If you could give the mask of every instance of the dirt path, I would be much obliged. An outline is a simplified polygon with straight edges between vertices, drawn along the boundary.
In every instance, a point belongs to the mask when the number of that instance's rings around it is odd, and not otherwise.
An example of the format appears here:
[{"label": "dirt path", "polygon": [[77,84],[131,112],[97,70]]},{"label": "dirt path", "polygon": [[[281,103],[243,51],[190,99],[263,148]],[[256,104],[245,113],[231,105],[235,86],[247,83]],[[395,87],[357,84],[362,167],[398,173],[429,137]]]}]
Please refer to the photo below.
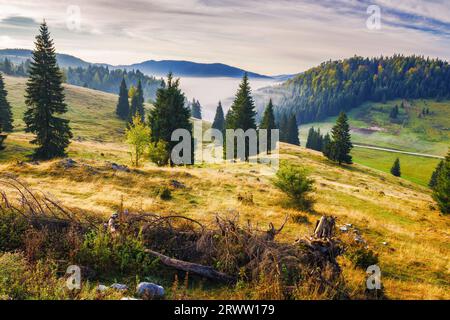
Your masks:
[{"label": "dirt path", "polygon": [[373,146],[369,146],[354,144],[355,147],[362,148],[370,149],[374,150],[385,151],[394,153],[398,153],[410,155],[417,156],[432,158],[441,159],[445,159],[443,158],[445,157],[436,155],[419,153],[403,151],[393,149],[378,147]]}]

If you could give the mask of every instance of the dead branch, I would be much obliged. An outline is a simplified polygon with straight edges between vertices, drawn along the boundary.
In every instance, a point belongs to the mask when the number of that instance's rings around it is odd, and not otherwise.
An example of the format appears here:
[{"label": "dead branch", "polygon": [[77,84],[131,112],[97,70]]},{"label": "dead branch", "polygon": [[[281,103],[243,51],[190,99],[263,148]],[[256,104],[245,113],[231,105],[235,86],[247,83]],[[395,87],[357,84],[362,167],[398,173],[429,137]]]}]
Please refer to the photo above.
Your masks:
[{"label": "dead branch", "polygon": [[161,263],[169,267],[182,271],[187,272],[201,276],[208,279],[226,283],[235,283],[236,279],[224,273],[218,271],[209,266],[205,266],[200,264],[193,263],[171,258],[162,254],[146,248],[145,252],[156,257],[160,259]]}]

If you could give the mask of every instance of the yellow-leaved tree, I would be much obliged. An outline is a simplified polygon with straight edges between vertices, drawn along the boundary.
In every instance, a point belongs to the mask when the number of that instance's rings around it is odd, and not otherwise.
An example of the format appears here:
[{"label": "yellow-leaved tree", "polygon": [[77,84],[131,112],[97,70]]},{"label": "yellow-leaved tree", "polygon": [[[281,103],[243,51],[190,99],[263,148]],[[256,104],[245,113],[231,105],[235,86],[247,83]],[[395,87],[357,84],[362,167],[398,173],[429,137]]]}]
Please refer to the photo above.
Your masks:
[{"label": "yellow-leaved tree", "polygon": [[132,164],[138,167],[140,159],[142,158],[149,144],[151,132],[151,130],[145,123],[141,121],[141,116],[137,115],[133,117],[132,122],[126,130],[126,142],[130,145],[132,158]]}]

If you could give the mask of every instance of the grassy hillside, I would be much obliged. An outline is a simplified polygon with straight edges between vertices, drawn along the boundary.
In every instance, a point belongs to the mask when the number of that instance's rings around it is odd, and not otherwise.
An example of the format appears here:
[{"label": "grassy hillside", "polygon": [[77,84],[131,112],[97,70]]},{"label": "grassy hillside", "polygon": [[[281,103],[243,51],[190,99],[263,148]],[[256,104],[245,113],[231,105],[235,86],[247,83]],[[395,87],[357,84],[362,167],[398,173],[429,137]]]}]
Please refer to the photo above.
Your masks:
[{"label": "grassy hillside", "polygon": [[[389,113],[395,105],[401,106],[403,100],[393,100],[386,103],[366,103],[348,113],[349,121],[351,127],[352,141],[356,144],[380,147],[404,151],[431,154],[441,156],[445,155],[450,145],[450,101],[437,102],[433,100],[421,100],[403,101],[404,108],[400,108],[400,113],[397,120],[393,121],[389,118]],[[400,157],[405,178],[423,185],[427,184],[431,174],[439,161],[432,158],[418,157],[376,150],[371,150],[355,148],[353,151],[354,161],[388,173],[396,157]],[[301,141],[305,142],[309,128],[313,126],[320,129],[324,133],[330,131],[337,117],[331,117],[322,122],[310,123],[300,126]],[[430,109],[430,115],[419,116],[424,108]]]},{"label": "grassy hillside", "polygon": [[[307,212],[298,211],[289,206],[284,195],[272,185],[272,176],[266,175],[259,164],[200,165],[184,168],[158,168],[148,162],[141,168],[127,172],[114,171],[108,163],[113,161],[129,165],[129,156],[122,137],[123,123],[114,119],[115,96],[77,87],[66,86],[67,100],[75,135],[84,138],[72,142],[68,153],[76,162],[75,167],[66,169],[57,160],[39,163],[22,163],[15,161],[30,152],[29,135],[22,132],[21,115],[24,109],[23,94],[24,79],[6,78],[17,126],[16,132],[8,137],[5,152],[0,153],[0,173],[13,174],[36,190],[51,194],[67,206],[80,209],[106,218],[119,208],[122,196],[126,207],[133,211],[186,215],[208,224],[217,214],[226,215],[237,211],[243,224],[249,220],[265,229],[271,221],[277,226],[282,224],[286,215],[291,216],[278,240],[289,242],[311,233],[316,220],[323,214],[337,216],[338,226],[350,223],[357,228],[370,247],[379,255],[383,286],[388,299],[450,299],[450,277],[448,272],[450,265],[450,221],[438,213],[427,188],[358,164],[347,167],[339,167],[325,159],[320,153],[293,146],[281,144],[281,156],[282,162],[305,166],[315,180],[314,210]],[[218,286],[206,286],[202,283],[191,283],[186,298],[252,298],[251,294],[238,287]],[[340,259],[344,276],[353,298],[364,297],[366,275],[364,270],[355,268],[346,256]],[[172,189],[172,200],[162,200],[156,192],[163,185]],[[169,298],[173,277],[156,280],[167,288]],[[182,182],[187,188],[176,189],[169,187],[172,179]],[[242,194],[251,195],[253,201],[243,203],[239,199]],[[130,280],[114,278],[111,282]],[[370,157],[370,153],[365,150],[363,156]],[[374,159],[369,165],[380,162]]]}]

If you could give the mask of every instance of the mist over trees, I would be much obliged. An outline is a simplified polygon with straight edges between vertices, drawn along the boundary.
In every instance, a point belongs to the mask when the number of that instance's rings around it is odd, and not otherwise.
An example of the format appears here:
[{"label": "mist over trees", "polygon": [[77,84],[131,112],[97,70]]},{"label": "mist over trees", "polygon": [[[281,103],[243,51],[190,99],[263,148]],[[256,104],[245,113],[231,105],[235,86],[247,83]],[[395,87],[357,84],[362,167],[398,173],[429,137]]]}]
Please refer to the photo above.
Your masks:
[{"label": "mist over trees", "polygon": [[271,94],[283,95],[276,104],[275,115],[280,120],[283,114],[296,114],[299,121],[306,122],[313,122],[331,116],[336,116],[342,111],[347,111],[367,101],[381,102],[392,99],[401,98],[409,99],[422,98],[450,98],[450,65],[445,61],[417,56],[408,56],[395,55],[391,57],[369,58],[356,57],[338,61],[328,61],[301,74],[280,86],[271,89]]},{"label": "mist over trees", "polygon": [[190,103],[192,117],[201,120],[202,118],[202,108],[200,102],[194,98],[192,101],[191,105]]},{"label": "mist over trees", "polygon": [[216,129],[222,132],[224,131],[225,127],[225,119],[223,109],[221,102],[220,100],[217,107],[215,115],[214,120],[212,124],[212,128]]}]

